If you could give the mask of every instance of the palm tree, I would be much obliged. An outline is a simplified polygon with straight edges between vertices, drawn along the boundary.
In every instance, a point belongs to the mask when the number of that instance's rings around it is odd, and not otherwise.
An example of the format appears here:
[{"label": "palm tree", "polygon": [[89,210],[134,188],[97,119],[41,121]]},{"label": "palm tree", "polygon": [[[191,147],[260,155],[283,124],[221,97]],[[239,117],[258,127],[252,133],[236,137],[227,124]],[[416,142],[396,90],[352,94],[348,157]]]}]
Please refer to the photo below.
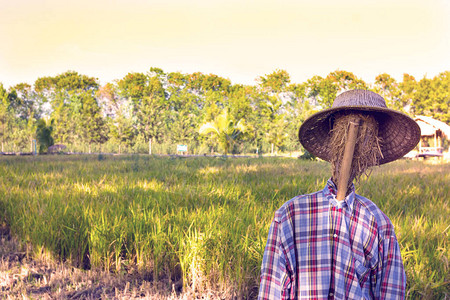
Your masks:
[{"label": "palm tree", "polygon": [[235,143],[242,135],[246,131],[246,127],[242,119],[237,122],[234,121],[229,114],[228,110],[223,110],[222,112],[214,121],[205,123],[200,127],[199,132],[202,135],[206,135],[212,133],[216,140],[224,151],[226,156],[233,147]]}]

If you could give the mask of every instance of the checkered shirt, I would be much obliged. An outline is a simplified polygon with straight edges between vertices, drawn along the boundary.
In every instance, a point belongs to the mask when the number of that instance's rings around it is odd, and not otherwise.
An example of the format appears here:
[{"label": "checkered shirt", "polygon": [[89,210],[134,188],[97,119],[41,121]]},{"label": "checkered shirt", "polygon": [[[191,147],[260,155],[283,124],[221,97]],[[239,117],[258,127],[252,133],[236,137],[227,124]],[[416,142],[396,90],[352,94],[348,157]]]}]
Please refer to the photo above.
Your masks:
[{"label": "checkered shirt", "polygon": [[335,197],[336,186],[329,179],[324,190],[311,194],[294,197],[277,210],[271,224],[262,264],[258,299],[404,299],[406,279],[399,247],[391,220],[370,200],[356,194],[353,185],[351,192],[344,201],[337,201]]}]

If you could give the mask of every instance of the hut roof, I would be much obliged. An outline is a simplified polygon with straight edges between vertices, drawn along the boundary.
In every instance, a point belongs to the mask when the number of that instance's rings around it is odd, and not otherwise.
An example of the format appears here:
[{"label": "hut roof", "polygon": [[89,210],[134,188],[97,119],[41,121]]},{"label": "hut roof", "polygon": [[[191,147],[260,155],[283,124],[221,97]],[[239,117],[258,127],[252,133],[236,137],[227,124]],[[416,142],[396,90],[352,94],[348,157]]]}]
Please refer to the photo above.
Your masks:
[{"label": "hut roof", "polygon": [[443,122],[426,116],[416,116],[414,119],[418,124],[421,130],[421,135],[424,136],[430,136],[434,135],[436,131],[440,130],[444,136],[448,139],[450,139],[450,126]]}]

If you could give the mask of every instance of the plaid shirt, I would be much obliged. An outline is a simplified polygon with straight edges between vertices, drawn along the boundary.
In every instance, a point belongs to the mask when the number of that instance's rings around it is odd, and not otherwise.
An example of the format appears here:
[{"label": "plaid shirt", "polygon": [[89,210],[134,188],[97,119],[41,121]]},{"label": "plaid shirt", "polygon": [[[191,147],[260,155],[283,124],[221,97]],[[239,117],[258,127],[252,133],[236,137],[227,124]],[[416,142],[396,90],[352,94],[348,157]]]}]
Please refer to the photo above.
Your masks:
[{"label": "plaid shirt", "polygon": [[311,194],[294,197],[277,210],[270,228],[261,270],[259,299],[404,299],[406,279],[398,244],[392,223],[371,200],[355,194],[353,185],[351,192],[344,201],[337,201],[335,197],[335,185],[329,179],[324,190]]}]

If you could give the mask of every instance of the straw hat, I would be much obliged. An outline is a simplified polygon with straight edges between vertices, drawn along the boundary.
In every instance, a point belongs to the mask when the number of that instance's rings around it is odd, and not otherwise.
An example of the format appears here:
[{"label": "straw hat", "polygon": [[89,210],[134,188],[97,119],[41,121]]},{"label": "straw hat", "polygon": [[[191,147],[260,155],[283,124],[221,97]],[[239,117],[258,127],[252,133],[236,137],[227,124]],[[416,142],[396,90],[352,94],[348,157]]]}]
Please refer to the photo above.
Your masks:
[{"label": "straw hat", "polygon": [[336,97],[331,108],[316,113],[309,117],[301,126],[299,130],[299,139],[301,143],[307,151],[324,160],[330,161],[330,147],[329,149],[330,133],[334,122],[333,113],[344,111],[351,111],[369,113],[373,115],[379,124],[378,135],[382,139],[381,148],[383,156],[380,160],[380,164],[384,164],[395,160],[402,157],[414,148],[419,141],[421,133],[419,127],[415,121],[407,115],[397,111],[387,108],[384,98],[373,92],[366,90],[352,90],[343,93]]}]

